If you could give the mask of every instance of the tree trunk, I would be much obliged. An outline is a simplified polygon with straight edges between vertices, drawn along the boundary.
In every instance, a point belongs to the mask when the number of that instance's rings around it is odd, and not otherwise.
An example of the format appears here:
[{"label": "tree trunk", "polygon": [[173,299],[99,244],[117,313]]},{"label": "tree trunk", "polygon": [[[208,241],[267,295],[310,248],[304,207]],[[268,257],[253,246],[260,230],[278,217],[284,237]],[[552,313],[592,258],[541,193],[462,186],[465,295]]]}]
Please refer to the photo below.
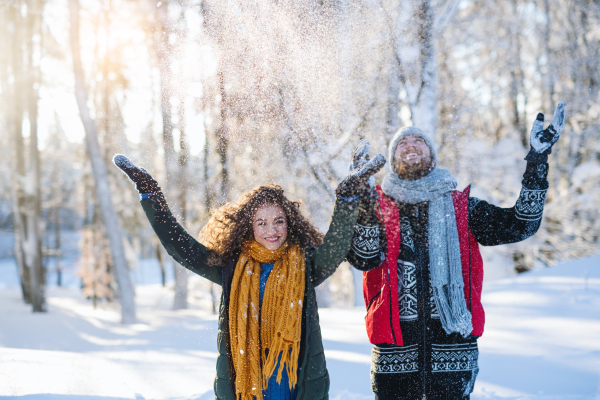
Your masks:
[{"label": "tree trunk", "polygon": [[25,257],[30,269],[32,307],[34,312],[46,312],[45,291],[46,287],[45,271],[42,264],[42,225],[40,163],[37,132],[38,100],[39,96],[37,87],[38,79],[34,58],[34,52],[38,49],[34,49],[33,36],[41,30],[42,3],[38,1],[30,5],[31,14],[29,14],[27,42],[28,58],[28,117],[30,126],[29,139],[29,171],[27,175],[27,198],[28,207],[26,252]]},{"label": "tree trunk", "polygon": [[166,285],[166,273],[164,265],[164,259],[162,255],[161,248],[162,245],[158,239],[156,239],[156,243],[152,244],[155,246],[156,254],[159,264],[161,276],[161,282],[163,287],[167,286]]},{"label": "tree trunk", "polygon": [[340,112],[341,110],[340,121],[341,131],[346,132],[353,121],[356,111],[356,102],[353,96],[354,83],[352,75],[354,58],[352,53],[353,43],[351,20],[350,0],[340,0],[337,5],[338,13],[338,55],[339,77]]},{"label": "tree trunk", "polygon": [[[211,190],[209,185],[208,162],[210,152],[210,148],[208,127],[205,122],[205,140],[203,156],[203,169],[204,187],[205,219],[208,220],[210,213],[211,208],[212,198]],[[215,295],[216,285],[211,282],[209,286],[209,290],[211,298],[212,306],[211,310],[213,314],[217,313],[219,298]]]},{"label": "tree trunk", "polygon": [[420,54],[419,58],[420,74],[420,79],[411,83],[413,96],[409,96],[413,125],[421,129],[435,141],[438,115],[437,100],[437,62],[435,52],[433,33],[433,11],[429,0],[421,0],[416,2],[416,15],[419,46]]},{"label": "tree trunk", "polygon": [[545,82],[545,103],[545,109],[552,110],[554,109],[554,100],[555,88],[554,90],[555,83],[554,72],[552,64],[553,61],[552,52],[550,48],[551,19],[550,11],[549,0],[543,0],[544,7],[544,11],[546,19],[546,23],[544,33],[544,53],[546,57],[546,68],[544,80]]},{"label": "tree trunk", "polygon": [[389,65],[390,71],[388,74],[389,78],[388,85],[388,91],[386,121],[386,133],[387,131],[386,143],[390,141],[399,128],[402,122],[400,119],[399,114],[400,109],[398,100],[400,91],[399,67],[393,59]]},{"label": "tree trunk", "polygon": [[[187,165],[189,156],[188,152],[186,136],[186,123],[185,100],[185,90],[179,90],[178,117],[178,126],[180,134],[179,141],[179,147],[180,147],[178,160],[179,174],[177,182],[179,190],[179,202],[181,210],[181,216],[184,221],[186,219],[187,205],[186,201],[187,191]],[[183,68],[180,74],[184,73]]]},{"label": "tree trunk", "polygon": [[[180,171],[178,159],[174,145],[171,101],[173,90],[171,66],[172,46],[169,42],[169,30],[168,1],[157,9],[157,32],[160,33],[156,39],[157,52],[159,65],[161,98],[161,111],[163,123],[163,139],[166,179],[165,192],[171,209],[178,218],[184,218],[184,212],[181,202],[180,186],[178,182]],[[187,300],[188,294],[188,271],[173,259],[175,283],[175,291],[173,309],[185,309],[189,306]]]},{"label": "tree trunk", "polygon": [[204,128],[205,134],[205,142],[203,152],[203,167],[204,191],[205,218],[207,221],[210,215],[210,211],[212,206],[212,198],[213,198],[209,184],[209,160],[210,150],[209,135],[208,126],[206,123],[206,117],[205,122]]},{"label": "tree trunk", "polygon": [[221,168],[221,190],[219,196],[219,202],[224,204],[227,200],[229,195],[229,169],[227,156],[229,140],[228,141],[227,120],[227,100],[224,80],[223,67],[221,66],[218,72],[219,86],[219,93],[221,97],[221,110],[220,114],[221,120],[221,125],[218,132],[217,145],[217,150],[220,158]]},{"label": "tree trunk", "polygon": [[78,0],[70,0],[71,34],[71,46],[75,83],[75,94],[81,118],[86,134],[85,140],[93,171],[96,191],[102,217],[106,230],[112,255],[120,298],[122,323],[132,323],[136,320],[133,288],[130,277],[123,244],[120,223],[113,206],[107,171],[98,140],[97,130],[94,120],[91,118],[87,104],[87,96],[84,79],[84,73],[80,53],[79,30],[79,17],[80,5]]},{"label": "tree trunk", "polygon": [[13,21],[11,34],[12,38],[11,61],[13,80],[11,95],[12,100],[9,118],[9,124],[12,131],[15,155],[15,162],[12,187],[14,227],[15,231],[14,250],[18,268],[24,303],[31,304],[30,270],[26,264],[24,251],[25,233],[25,205],[21,182],[25,174],[25,159],[24,142],[22,134],[22,122],[24,117],[23,92],[24,85],[23,80],[23,57],[22,50],[24,22],[19,9],[15,7],[9,7],[8,11],[10,15],[9,20]]},{"label": "tree trunk", "polygon": [[[10,123],[13,133],[16,161],[13,185],[14,221],[15,229],[15,252],[21,283],[24,301],[31,304],[34,312],[46,312],[45,293],[45,277],[42,261],[41,230],[41,199],[39,154],[37,136],[37,103],[38,99],[37,84],[39,80],[37,66],[35,65],[37,49],[32,38],[41,31],[41,15],[43,2],[36,1],[30,3],[24,16],[19,10],[11,9],[11,19],[13,23],[12,42],[12,69],[13,75],[12,92],[14,103],[10,118]],[[26,109],[30,127],[27,157],[27,164],[25,153],[25,141],[22,134],[22,125]]]},{"label": "tree trunk", "polygon": [[[529,136],[524,121],[526,121],[526,111],[527,99],[524,87],[523,78],[523,71],[521,57],[521,46],[522,38],[519,25],[514,25],[511,30],[511,51],[514,57],[511,57],[512,65],[510,74],[511,80],[510,85],[509,102],[512,113],[512,123],[515,130],[519,133],[519,137],[524,148],[529,149]],[[517,9],[518,5],[516,0],[513,0],[512,3],[514,16],[514,20],[518,21]],[[521,113],[518,102],[519,94],[523,95],[524,103]]]},{"label": "tree trunk", "polygon": [[62,271],[61,258],[62,254],[61,249],[60,214],[60,207],[57,203],[54,209],[55,225],[55,259],[57,275],[57,286],[60,287],[62,286]]},{"label": "tree trunk", "polygon": [[398,20],[392,26],[398,25],[407,27],[393,33],[395,50],[400,67],[398,71],[405,88],[413,125],[422,129],[435,142],[439,115],[437,85],[437,62],[435,46],[435,39],[442,31],[455,14],[458,4],[456,0],[448,0],[443,7],[438,4],[437,9],[439,14],[435,20],[431,0],[411,0],[407,1],[412,7],[412,13],[409,17],[406,13],[411,9],[404,4],[399,4],[397,10]]},{"label": "tree trunk", "polygon": [[[185,92],[179,89],[178,122],[178,126],[180,135],[179,140],[179,148],[177,178],[175,182],[171,182],[172,185],[177,187],[178,202],[179,208],[179,214],[183,223],[186,219],[186,204],[187,186],[186,171],[188,155],[185,133]],[[175,262],[175,293],[173,309],[188,309],[188,287],[189,273],[187,269]]]}]

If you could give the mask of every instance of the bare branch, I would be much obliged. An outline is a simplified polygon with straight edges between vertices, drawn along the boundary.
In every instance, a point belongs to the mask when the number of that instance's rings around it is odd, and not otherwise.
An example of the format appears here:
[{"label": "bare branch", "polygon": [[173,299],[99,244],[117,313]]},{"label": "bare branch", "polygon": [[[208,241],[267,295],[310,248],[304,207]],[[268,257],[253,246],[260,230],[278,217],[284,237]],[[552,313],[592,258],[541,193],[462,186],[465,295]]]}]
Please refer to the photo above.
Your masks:
[{"label": "bare branch", "polygon": [[457,11],[460,0],[444,0],[444,6],[438,8],[442,8],[442,10],[436,13],[433,24],[433,36],[435,37],[441,33],[453,18]]}]

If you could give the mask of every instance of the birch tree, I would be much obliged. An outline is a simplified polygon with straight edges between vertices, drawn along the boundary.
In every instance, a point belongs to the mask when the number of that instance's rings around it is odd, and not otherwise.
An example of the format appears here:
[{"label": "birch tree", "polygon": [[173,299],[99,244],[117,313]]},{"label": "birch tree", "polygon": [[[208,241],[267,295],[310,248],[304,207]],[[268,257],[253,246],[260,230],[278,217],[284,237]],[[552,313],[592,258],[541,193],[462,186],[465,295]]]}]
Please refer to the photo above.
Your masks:
[{"label": "birch tree", "polygon": [[409,106],[412,124],[424,130],[435,140],[439,115],[438,92],[438,62],[436,48],[436,39],[451,21],[458,7],[459,0],[404,0],[404,1],[382,4],[386,12],[387,26],[391,41],[400,81],[405,91],[406,101]]},{"label": "birch tree", "polygon": [[[42,234],[43,228],[41,214],[40,158],[38,144],[38,93],[40,81],[40,43],[35,41],[34,36],[40,37],[44,2],[39,0],[25,4],[21,4],[21,8],[11,7],[9,11],[9,26],[11,31],[11,63],[13,79],[10,92],[14,102],[10,115],[10,124],[13,134],[16,163],[13,178],[13,195],[15,238],[15,253],[20,276],[24,301],[31,304],[34,312],[46,312],[45,293],[45,273],[42,263]],[[23,130],[23,119],[27,119],[29,126],[27,149]]]},{"label": "birch tree", "polygon": [[87,94],[85,85],[84,72],[81,60],[81,50],[79,36],[80,5],[78,0],[69,0],[71,25],[70,30],[71,50],[73,62],[73,68],[75,83],[75,94],[82,122],[86,133],[85,140],[87,151],[91,161],[95,184],[96,195],[109,242],[119,291],[119,298],[121,305],[121,322],[127,324],[132,323],[136,321],[134,294],[127,264],[119,220],[113,206],[107,171],[98,140],[96,124],[91,117],[87,102]]},{"label": "birch tree", "polygon": [[[185,29],[176,29],[177,23],[185,23],[183,7],[179,9],[178,20],[173,21],[169,11],[181,5],[169,1],[159,2],[155,4],[154,29],[153,40],[157,57],[160,80],[160,98],[162,121],[165,170],[166,174],[165,191],[171,208],[175,214],[184,221],[186,214],[186,204],[187,182],[185,177],[187,158],[185,136],[185,98],[181,88],[176,88],[173,67],[173,62],[177,53],[178,43],[185,39]],[[188,271],[173,259],[175,281],[173,309],[184,309],[188,307]],[[173,107],[171,103],[174,99],[179,101],[177,124],[173,123]],[[179,130],[179,155],[175,147],[174,127]]]}]

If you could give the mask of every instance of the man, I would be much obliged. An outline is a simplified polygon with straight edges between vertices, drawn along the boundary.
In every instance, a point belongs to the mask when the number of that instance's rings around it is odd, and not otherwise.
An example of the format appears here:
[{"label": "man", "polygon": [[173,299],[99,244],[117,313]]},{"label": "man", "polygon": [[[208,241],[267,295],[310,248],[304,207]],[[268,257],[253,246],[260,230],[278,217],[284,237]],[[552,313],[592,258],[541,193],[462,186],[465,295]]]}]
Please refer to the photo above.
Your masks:
[{"label": "man", "polygon": [[[479,369],[477,341],[484,331],[484,311],[481,304],[483,264],[478,245],[490,246],[521,241],[533,235],[539,229],[547,189],[548,157],[564,126],[564,103],[559,103],[551,125],[543,130],[544,114],[538,114],[530,136],[531,149],[526,158],[527,164],[520,195],[513,208],[500,208],[469,195],[469,186],[463,192],[455,190],[457,182],[447,170],[437,168],[437,154],[429,138],[418,128],[410,127],[400,130],[391,141],[389,148],[389,171],[381,186],[362,196],[361,210],[348,260],[354,267],[364,271],[363,288],[367,311],[366,322],[368,335],[374,346],[372,352],[372,388],[378,400],[442,400],[469,399]],[[368,142],[362,141],[354,151],[351,169],[357,169],[368,160]]]}]

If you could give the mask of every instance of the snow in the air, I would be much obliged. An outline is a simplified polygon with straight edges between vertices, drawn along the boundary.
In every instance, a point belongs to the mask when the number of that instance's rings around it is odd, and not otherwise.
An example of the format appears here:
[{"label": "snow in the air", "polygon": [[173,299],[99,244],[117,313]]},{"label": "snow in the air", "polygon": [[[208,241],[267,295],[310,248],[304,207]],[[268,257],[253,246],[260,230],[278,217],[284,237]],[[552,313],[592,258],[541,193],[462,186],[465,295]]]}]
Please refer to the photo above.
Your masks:
[{"label": "snow in the air", "polygon": [[[118,310],[104,305],[95,310],[76,287],[61,288],[51,287],[48,293],[48,314],[35,314],[22,302],[19,288],[7,280],[0,288],[0,399],[88,400],[159,399],[199,400],[214,399],[212,388],[217,352],[216,345],[217,317],[208,311],[196,309],[172,311],[172,289],[153,284],[139,285],[136,290],[139,323],[127,326],[121,324]],[[572,261],[557,266],[523,274],[507,279],[484,282],[483,301],[486,310],[486,331],[480,341],[479,374],[472,399],[600,400],[600,256]],[[370,348],[363,323],[364,307],[349,308],[323,308],[319,310],[328,367],[331,378],[330,399],[374,399],[370,386]],[[14,273],[14,263],[4,261],[0,266],[0,276],[7,277]]]}]

